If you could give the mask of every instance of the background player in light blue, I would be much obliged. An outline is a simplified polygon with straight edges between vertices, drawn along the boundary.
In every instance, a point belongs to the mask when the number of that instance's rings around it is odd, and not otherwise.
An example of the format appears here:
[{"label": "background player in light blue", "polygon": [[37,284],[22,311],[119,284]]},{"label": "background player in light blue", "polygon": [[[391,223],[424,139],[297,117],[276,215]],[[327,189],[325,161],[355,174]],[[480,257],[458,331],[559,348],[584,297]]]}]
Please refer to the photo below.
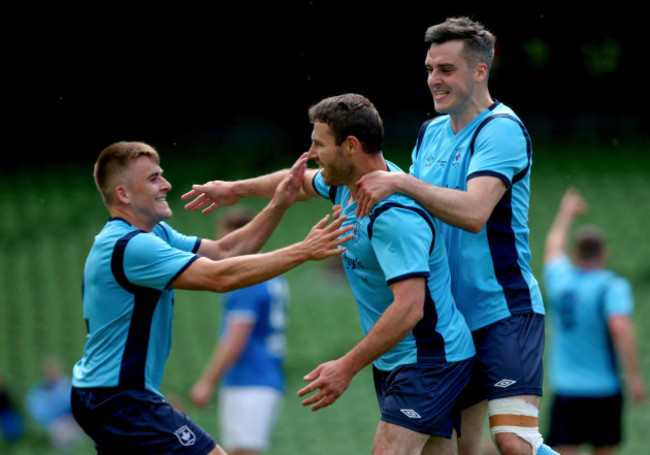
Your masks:
[{"label": "background player in light blue", "polygon": [[[354,238],[345,244],[347,249],[342,258],[345,270],[358,306],[364,338],[341,358],[320,365],[303,378],[311,383],[297,393],[305,398],[302,404],[316,410],[333,404],[348,387],[353,377],[365,366],[372,363],[376,390],[382,416],[373,441],[373,453],[410,454],[455,454],[455,431],[461,414],[456,401],[470,377],[475,352],[469,329],[451,294],[447,256],[435,220],[409,197],[394,195],[379,203],[367,218],[356,218],[356,181],[362,175],[377,169],[387,169],[391,172],[402,172],[397,166],[384,160],[382,152],[383,123],[372,103],[361,95],[347,94],[325,99],[310,108],[309,113],[313,128],[309,157],[316,159],[322,169],[306,171],[303,187],[305,197],[327,197],[347,218],[344,224],[354,226]],[[222,194],[222,182],[213,182],[198,186],[184,197],[194,197],[188,208],[210,210]],[[246,180],[244,189],[235,196],[256,195],[269,197],[287,172],[279,171],[268,175]]]},{"label": "background player in light blue", "polygon": [[[287,279],[282,275],[251,287],[235,290],[224,295],[220,335],[219,340],[207,365],[191,392],[192,401],[199,406],[205,406],[209,401],[215,388],[220,383],[218,399],[218,412],[222,444],[230,455],[254,455],[264,452],[269,445],[271,432],[282,406],[284,387],[285,332],[288,316],[290,294]],[[235,230],[243,227],[254,219],[255,212],[248,209],[231,209],[219,220],[218,235],[222,237]]]},{"label": "background player in light blue", "polygon": [[639,371],[635,332],[631,317],[633,310],[633,296],[630,282],[605,268],[609,255],[602,232],[593,225],[582,226],[576,233],[574,244],[570,250],[567,243],[574,220],[586,211],[586,203],[575,188],[569,188],[563,197],[555,218],[546,237],[544,264],[544,288],[552,313],[549,374],[550,384],[554,394],[549,433],[547,442],[564,455],[579,455],[583,444],[591,445],[595,455],[611,455],[622,438],[623,387],[618,368],[623,365],[627,387],[634,403],[641,403],[645,396],[645,388]]},{"label": "background player in light blue", "polygon": [[118,142],[103,150],[95,165],[95,181],[110,215],[108,222],[97,236],[86,261],[83,278],[83,313],[87,329],[87,338],[82,357],[73,368],[72,412],[76,420],[95,442],[98,453],[197,454],[225,454],[209,435],[165,401],[159,391],[165,364],[170,351],[174,302],[174,288],[223,292],[260,283],[280,274],[308,260],[322,259],[344,251],[338,247],[347,239],[341,218],[327,226],[327,216],[314,226],[305,240],[269,253],[249,255],[262,247],[295,197],[304,173],[305,161],[297,162],[270,202],[249,225],[217,241],[182,235],[164,221],[173,215],[166,198],[172,186],[163,176],[159,155],[151,146],[140,142]]}]

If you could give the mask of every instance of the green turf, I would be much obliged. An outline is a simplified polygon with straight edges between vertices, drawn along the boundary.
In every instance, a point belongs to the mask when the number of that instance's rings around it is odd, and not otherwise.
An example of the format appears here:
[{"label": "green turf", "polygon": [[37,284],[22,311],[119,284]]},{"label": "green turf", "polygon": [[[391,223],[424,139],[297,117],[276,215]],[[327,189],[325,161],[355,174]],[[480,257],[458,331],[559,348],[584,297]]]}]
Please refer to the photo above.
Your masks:
[{"label": "green turf", "polygon": [[[46,171],[24,170],[1,176],[0,181],[0,311],[0,370],[14,399],[21,404],[27,388],[38,377],[40,360],[49,353],[58,356],[69,368],[80,357],[85,334],[80,305],[80,280],[85,255],[107,216],[90,176],[90,164],[84,168],[70,165]],[[303,453],[318,455],[332,452],[352,455],[368,453],[379,416],[368,367],[355,378],[347,392],[333,406],[315,413],[301,406],[295,392],[303,385],[302,376],[320,363],[340,356],[361,337],[357,312],[345,279],[336,274],[331,262],[308,263],[288,273],[292,294],[288,344],[286,401],[268,455]],[[650,269],[646,222],[650,219],[650,172],[642,146],[635,144],[580,145],[546,143],[535,144],[530,221],[531,265],[539,278],[544,237],[560,198],[568,184],[579,187],[591,206],[583,222],[598,223],[604,228],[612,248],[611,268],[631,279],[636,297],[635,319],[644,378],[650,378],[650,332],[644,321],[650,320]],[[204,409],[193,408],[186,396],[212,350],[219,314],[219,296],[205,292],[177,291],[174,342],[161,391],[170,399],[176,400],[195,421],[217,436],[215,403]],[[184,211],[180,196],[192,183],[214,178],[231,178],[221,172],[223,155],[190,149],[182,158],[174,151],[161,150],[166,177],[175,185],[169,196],[175,214],[170,223],[183,232],[211,236],[218,214],[206,215]],[[301,239],[318,219],[330,210],[326,201],[310,201],[293,205],[265,250],[276,248]],[[629,408],[626,414],[626,441],[619,454],[630,455],[647,452],[650,411],[649,407]],[[11,446],[0,439],[0,454],[58,454],[49,448],[44,434],[29,423],[26,439]],[[387,157],[407,167],[409,154],[391,155],[389,150]],[[94,453],[90,444],[81,444],[74,453]],[[259,209],[265,201],[251,200],[245,203]],[[280,159],[278,166],[290,165],[290,158]],[[238,166],[238,176],[246,175],[244,166]],[[548,413],[542,408],[542,429]]]}]

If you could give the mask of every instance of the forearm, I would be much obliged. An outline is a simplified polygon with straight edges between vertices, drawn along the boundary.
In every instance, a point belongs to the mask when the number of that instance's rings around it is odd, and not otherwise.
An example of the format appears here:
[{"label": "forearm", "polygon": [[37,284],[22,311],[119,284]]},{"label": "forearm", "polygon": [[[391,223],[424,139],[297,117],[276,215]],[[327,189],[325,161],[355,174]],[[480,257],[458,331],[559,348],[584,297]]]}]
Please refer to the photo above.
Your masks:
[{"label": "forearm", "polygon": [[213,388],[217,384],[231,367],[237,363],[248,341],[249,336],[252,329],[252,324],[248,324],[236,323],[234,327],[229,327],[227,334],[221,338],[218,345],[214,349],[209,363],[202,374],[201,381]]},{"label": "forearm", "polygon": [[243,227],[232,232],[219,240],[219,248],[213,253],[205,255],[215,260],[256,253],[265,245],[279,224],[284,214],[286,213],[287,207],[280,206],[272,199],[256,217]]},{"label": "forearm", "polygon": [[172,287],[181,289],[200,290],[205,290],[222,293],[258,284],[283,273],[307,261],[310,257],[303,241],[271,252],[234,257],[216,261],[205,258],[199,258],[191,264],[189,268],[172,283]]},{"label": "forearm", "polygon": [[556,215],[546,237],[545,244],[545,259],[549,259],[566,253],[566,247],[568,236],[573,220],[573,218],[566,213],[559,211]]},{"label": "forearm", "polygon": [[[436,186],[407,174],[396,174],[396,192],[404,194],[416,200],[426,210],[432,215],[447,224],[472,232],[478,232],[482,229],[492,212],[496,204],[503,193],[494,193],[486,191],[464,191]],[[505,186],[501,184],[504,190]]]},{"label": "forearm", "polygon": [[344,357],[352,370],[355,374],[363,368],[395,347],[399,342],[405,338],[423,316],[424,294],[424,278],[414,278],[396,283],[391,286],[395,299],[386,309],[364,338],[352,349]]}]

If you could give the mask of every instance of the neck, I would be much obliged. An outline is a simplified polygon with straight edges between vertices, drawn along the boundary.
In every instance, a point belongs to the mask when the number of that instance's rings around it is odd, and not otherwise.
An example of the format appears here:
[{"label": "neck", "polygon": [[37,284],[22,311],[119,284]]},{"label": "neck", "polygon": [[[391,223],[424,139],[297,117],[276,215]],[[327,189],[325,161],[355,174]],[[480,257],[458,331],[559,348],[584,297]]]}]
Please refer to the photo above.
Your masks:
[{"label": "neck", "polygon": [[357,200],[358,187],[357,183],[360,178],[369,173],[376,171],[387,171],[387,164],[381,152],[373,155],[366,154],[356,167],[354,175],[346,185],[351,194],[349,202],[353,202]]},{"label": "neck", "polygon": [[485,92],[473,97],[465,107],[455,114],[451,113],[450,118],[452,130],[456,133],[460,131],[466,126],[475,118],[491,106],[494,102],[487,91],[486,89]]}]

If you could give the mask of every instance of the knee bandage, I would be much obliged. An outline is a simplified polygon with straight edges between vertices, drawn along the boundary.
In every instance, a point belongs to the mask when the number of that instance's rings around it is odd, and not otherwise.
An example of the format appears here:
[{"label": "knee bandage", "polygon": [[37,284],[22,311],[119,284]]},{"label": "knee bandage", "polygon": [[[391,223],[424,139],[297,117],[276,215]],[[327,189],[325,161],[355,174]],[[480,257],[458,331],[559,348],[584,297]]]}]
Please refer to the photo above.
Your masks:
[{"label": "knee bandage", "polygon": [[532,454],[536,455],[539,448],[543,444],[543,439],[539,431],[538,424],[538,417],[539,411],[537,407],[520,398],[501,398],[488,401],[488,411],[491,436],[493,441],[495,441],[495,435],[499,433],[512,433],[526,441],[532,446]]}]

